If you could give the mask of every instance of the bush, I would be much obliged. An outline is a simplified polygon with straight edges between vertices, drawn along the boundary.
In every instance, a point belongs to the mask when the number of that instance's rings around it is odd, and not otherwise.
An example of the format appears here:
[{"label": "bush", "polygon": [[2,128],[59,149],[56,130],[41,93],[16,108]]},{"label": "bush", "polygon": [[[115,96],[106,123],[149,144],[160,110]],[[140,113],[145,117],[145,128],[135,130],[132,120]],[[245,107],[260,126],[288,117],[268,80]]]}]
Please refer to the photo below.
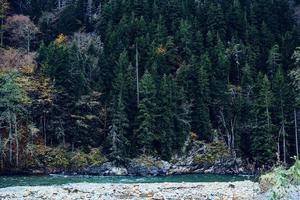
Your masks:
[{"label": "bush", "polygon": [[287,196],[289,192],[293,191],[293,189],[297,189],[298,186],[300,186],[300,161],[296,160],[295,164],[291,167],[288,169],[281,167],[274,168],[271,172],[260,177],[260,187],[262,192],[266,192],[270,193],[270,199],[275,200],[280,199]]},{"label": "bush", "polygon": [[87,154],[81,151],[78,151],[74,152],[70,161],[70,164],[72,168],[77,169],[81,169],[87,166],[88,165],[88,161]]},{"label": "bush", "polygon": [[106,159],[102,154],[100,149],[90,149],[92,150],[88,153],[82,152],[84,151],[79,151],[79,150],[73,154],[71,159],[70,162],[71,166],[76,169],[82,169],[89,166],[94,166],[99,165],[105,162],[106,160]]},{"label": "bush", "polygon": [[107,161],[107,160],[104,156],[101,151],[101,149],[97,148],[96,149],[92,149],[88,155],[88,162],[90,166],[94,166],[99,165]]},{"label": "bush", "polygon": [[47,167],[52,168],[63,169],[67,169],[67,168],[69,164],[69,158],[68,154],[66,150],[62,148],[54,148],[46,147],[43,145],[31,145],[27,147],[27,153],[29,158],[26,164],[28,168],[45,168]]},{"label": "bush", "polygon": [[61,147],[52,148],[50,147],[46,147],[43,145],[31,145],[27,147],[27,154],[28,158],[26,164],[27,168],[36,169],[44,168],[51,169],[65,170],[70,168],[73,169],[82,169],[89,166],[99,165],[106,161],[106,158],[102,154],[100,149],[93,149],[88,153],[78,150],[75,152],[69,152],[65,149]]},{"label": "bush", "polygon": [[206,146],[206,148],[205,153],[198,154],[194,156],[194,163],[199,164],[206,164],[211,165],[215,163],[216,161],[223,160],[230,157],[230,153],[229,150],[226,145],[222,142],[214,142],[212,143],[204,145]]}]

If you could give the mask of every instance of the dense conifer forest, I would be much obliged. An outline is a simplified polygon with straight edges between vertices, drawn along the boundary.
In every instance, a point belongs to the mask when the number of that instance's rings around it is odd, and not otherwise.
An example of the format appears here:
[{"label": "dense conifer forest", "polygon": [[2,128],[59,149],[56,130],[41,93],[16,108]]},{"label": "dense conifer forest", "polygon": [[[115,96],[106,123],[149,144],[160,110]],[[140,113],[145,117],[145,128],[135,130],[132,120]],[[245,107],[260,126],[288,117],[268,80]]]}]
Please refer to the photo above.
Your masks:
[{"label": "dense conifer forest", "polygon": [[45,163],[65,166],[67,158],[63,156],[69,152],[71,161],[78,162],[78,158],[84,158],[84,163],[93,163],[108,160],[123,164],[128,159],[142,155],[151,155],[169,161],[176,155],[183,155],[190,140],[208,143],[217,142],[226,146],[232,157],[238,157],[257,166],[272,165],[279,162],[290,163],[292,157],[298,155],[298,130],[300,126],[300,34],[298,1],[278,0],[0,0],[0,136],[0,169],[37,167]]}]

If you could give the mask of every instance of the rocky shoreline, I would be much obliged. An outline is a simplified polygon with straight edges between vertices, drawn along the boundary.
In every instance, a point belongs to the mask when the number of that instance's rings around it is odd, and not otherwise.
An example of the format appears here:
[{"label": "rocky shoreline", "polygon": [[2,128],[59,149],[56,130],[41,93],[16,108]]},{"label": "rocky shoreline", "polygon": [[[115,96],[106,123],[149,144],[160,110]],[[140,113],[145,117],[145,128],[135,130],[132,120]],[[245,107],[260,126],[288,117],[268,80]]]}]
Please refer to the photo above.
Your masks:
[{"label": "rocky shoreline", "polygon": [[229,161],[216,163],[212,165],[206,165],[208,166],[191,164],[189,165],[172,164],[166,161],[160,160],[151,161],[154,162],[148,163],[137,161],[132,161],[124,165],[116,165],[112,162],[107,162],[100,165],[85,167],[87,168],[75,169],[44,168],[42,169],[32,169],[3,171],[0,175],[48,175],[52,174],[75,175],[80,175],[103,176],[141,176],[145,177],[150,176],[164,176],[175,175],[198,174],[204,174],[227,175],[237,175],[258,176],[261,172],[258,170],[252,170],[246,167],[231,160]]},{"label": "rocky shoreline", "polygon": [[28,168],[12,171],[11,169],[5,173],[2,170],[2,175],[5,174],[10,175],[14,174],[41,175],[57,174],[76,175],[114,176],[162,176],[173,175],[196,174],[206,174],[229,175],[259,175],[262,170],[255,168],[254,164],[250,164],[239,158],[234,158],[229,154],[219,153],[227,150],[222,150],[224,147],[216,145],[214,148],[222,148],[219,150],[215,153],[216,150],[210,152],[206,144],[198,144],[195,141],[185,155],[174,157],[169,161],[162,160],[161,158],[143,155],[136,158],[128,159],[125,160],[121,163],[117,163],[113,161],[107,161],[100,164],[83,166],[68,166],[67,168],[43,166],[34,169]]},{"label": "rocky shoreline", "polygon": [[223,199],[231,200],[235,199],[244,200],[250,200],[257,199],[259,194],[259,188],[258,184],[250,181],[240,181],[242,182],[222,183],[160,183],[138,184],[91,184],[87,183],[71,184],[60,186],[48,186],[26,187],[12,187],[0,189],[0,200],[7,200],[28,199],[55,200],[92,199],[103,199],[107,200],[130,199],[141,200],[139,199],[164,200],[170,199],[174,200],[185,199],[210,200]]}]

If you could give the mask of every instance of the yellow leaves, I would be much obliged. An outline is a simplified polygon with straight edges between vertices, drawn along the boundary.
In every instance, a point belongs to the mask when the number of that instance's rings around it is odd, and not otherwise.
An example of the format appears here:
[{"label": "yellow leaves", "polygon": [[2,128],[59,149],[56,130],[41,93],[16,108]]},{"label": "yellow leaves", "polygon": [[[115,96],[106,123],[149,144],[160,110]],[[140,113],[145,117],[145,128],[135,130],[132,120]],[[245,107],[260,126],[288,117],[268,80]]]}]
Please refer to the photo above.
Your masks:
[{"label": "yellow leaves", "polygon": [[65,44],[67,39],[65,35],[63,34],[59,34],[57,38],[55,40],[55,44],[60,45]]},{"label": "yellow leaves", "polygon": [[167,53],[167,49],[162,45],[160,45],[156,50],[156,52],[157,54],[162,56],[166,54]]},{"label": "yellow leaves", "polygon": [[24,66],[20,68],[19,67],[19,71],[24,74],[29,75],[33,73],[34,71],[34,67],[32,66]]},{"label": "yellow leaves", "polygon": [[53,100],[55,91],[49,79],[44,77],[36,78],[25,73],[30,73],[31,70],[33,70],[32,68],[28,67],[22,69],[24,73],[23,75],[16,78],[16,82],[19,86],[20,87],[25,90],[26,93],[38,93],[39,96],[37,101],[38,101],[51,104]]},{"label": "yellow leaves", "polygon": [[196,133],[192,132],[191,131],[190,136],[192,141],[194,141],[198,140],[198,135]]}]

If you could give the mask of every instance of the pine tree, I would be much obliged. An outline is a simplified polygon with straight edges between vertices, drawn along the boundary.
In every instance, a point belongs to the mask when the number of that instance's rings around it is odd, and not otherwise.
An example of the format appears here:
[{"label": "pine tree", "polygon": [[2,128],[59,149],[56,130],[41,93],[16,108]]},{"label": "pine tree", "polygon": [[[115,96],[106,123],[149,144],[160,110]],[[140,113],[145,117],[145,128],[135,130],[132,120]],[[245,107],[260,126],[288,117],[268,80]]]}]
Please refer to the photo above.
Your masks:
[{"label": "pine tree", "polygon": [[112,112],[112,120],[110,128],[108,135],[108,142],[110,145],[108,156],[111,159],[118,162],[123,162],[129,152],[128,153],[129,142],[127,138],[126,137],[129,126],[129,123],[123,102],[122,96],[120,93],[115,100]]},{"label": "pine tree", "polygon": [[209,141],[213,139],[211,133],[209,109],[208,105],[210,100],[209,93],[209,82],[208,78],[207,71],[212,66],[207,55],[203,55],[201,58],[201,62],[199,63],[194,62],[192,66],[190,79],[195,81],[191,83],[190,93],[192,94],[192,114],[191,112],[192,120],[192,130],[198,134],[200,138]]},{"label": "pine tree", "polygon": [[279,51],[279,47],[278,45],[274,45],[269,52],[269,56],[267,62],[268,66],[267,70],[268,68],[267,72],[270,76],[272,79],[274,76],[276,71],[280,68],[281,64],[281,55]]},{"label": "pine tree", "polygon": [[125,93],[126,85],[128,83],[124,82],[126,81],[126,71],[129,66],[129,62],[128,58],[127,51],[123,51],[120,55],[120,56],[116,64],[115,73],[115,78],[113,82],[113,88],[114,92],[112,92],[116,95],[121,95],[121,98],[125,98],[126,99],[128,97],[124,97]]},{"label": "pine tree", "polygon": [[[289,117],[288,117],[290,113],[294,113],[291,105],[293,104],[292,98],[293,99],[292,93],[286,82],[286,80],[281,67],[280,66],[277,70],[273,80],[272,89],[274,95],[274,99],[273,101],[275,106],[273,109],[274,122],[277,126],[278,138],[278,147],[277,152],[281,157],[281,147],[283,151],[283,160],[285,164],[287,161],[287,137],[287,132],[289,127],[290,121],[293,118]],[[282,145],[280,145],[280,141],[282,141]]]},{"label": "pine tree", "polygon": [[274,126],[271,119],[271,109],[273,98],[270,82],[267,76],[259,73],[257,84],[257,89],[258,95],[256,99],[255,109],[256,111],[256,126],[252,138],[252,149],[253,155],[257,163],[261,165],[265,163],[274,163],[274,159],[276,158],[276,141],[274,131]]},{"label": "pine tree", "polygon": [[[17,123],[19,118],[24,114],[25,110],[25,106],[29,103],[29,99],[21,87],[17,83],[17,79],[18,75],[14,71],[9,73],[5,74],[0,73],[0,117],[0,124],[5,125],[4,128],[6,128],[8,132],[8,143],[9,148],[8,152],[9,164],[13,167],[13,151],[17,152],[16,153],[16,165],[18,168],[19,156],[19,141],[20,137],[18,133]],[[2,138],[3,136],[1,132],[0,137],[0,148],[1,160],[3,151],[2,146]],[[14,137],[16,142],[15,141],[16,148],[13,147]]]},{"label": "pine tree", "polygon": [[227,20],[228,18],[228,23],[227,25],[229,30],[228,30],[231,37],[239,36],[239,37],[242,41],[245,37],[244,36],[245,27],[244,20],[243,22],[244,17],[240,3],[240,1],[238,0],[234,0],[233,3],[233,5],[231,5],[229,10]]},{"label": "pine tree", "polygon": [[186,151],[186,142],[191,131],[191,124],[190,126],[191,121],[190,117],[191,113],[191,106],[188,102],[185,95],[184,90],[175,83],[172,87],[172,89],[174,96],[173,101],[175,102],[173,106],[173,115],[174,129],[175,137],[173,140],[173,149],[177,150],[178,153],[185,153]]},{"label": "pine tree", "polygon": [[3,47],[3,43],[4,27],[4,19],[6,15],[7,9],[8,11],[9,4],[7,0],[0,0],[0,47]]},{"label": "pine tree", "polygon": [[157,115],[156,122],[157,120],[156,127],[156,131],[159,135],[158,136],[159,138],[162,158],[168,160],[171,158],[172,150],[174,135],[174,131],[172,117],[173,113],[172,112],[173,96],[171,88],[172,81],[169,76],[168,78],[165,74],[161,81],[159,91],[158,89],[157,101],[157,105],[159,105],[159,108],[157,108]]},{"label": "pine tree", "polygon": [[251,143],[251,139],[253,131],[253,126],[255,122],[255,118],[254,105],[255,101],[254,96],[254,92],[255,84],[253,74],[254,76],[253,68],[247,62],[245,66],[242,70],[241,89],[242,100],[241,98],[241,109],[239,115],[239,120],[240,125],[237,131],[237,139],[236,137],[237,148],[242,156],[247,157],[252,154],[251,153]]},{"label": "pine tree", "polygon": [[156,128],[155,127],[156,121],[155,110],[157,105],[156,105],[155,101],[156,89],[154,81],[151,74],[147,71],[146,71],[141,81],[140,88],[140,96],[141,98],[138,110],[138,114],[137,119],[138,125],[137,136],[141,150],[145,153],[148,153],[153,152],[153,143],[159,139],[156,132],[155,133]]},{"label": "pine tree", "polygon": [[211,3],[210,2],[207,19],[208,31],[210,31],[219,34],[220,38],[225,39],[226,29],[226,25],[224,17],[224,14],[220,5],[221,4]]},{"label": "pine tree", "polygon": [[177,40],[179,45],[180,51],[181,56],[182,54],[183,60],[187,60],[191,55],[192,42],[192,38],[191,25],[187,22],[189,21],[181,20],[180,23],[179,29],[177,33]]}]

